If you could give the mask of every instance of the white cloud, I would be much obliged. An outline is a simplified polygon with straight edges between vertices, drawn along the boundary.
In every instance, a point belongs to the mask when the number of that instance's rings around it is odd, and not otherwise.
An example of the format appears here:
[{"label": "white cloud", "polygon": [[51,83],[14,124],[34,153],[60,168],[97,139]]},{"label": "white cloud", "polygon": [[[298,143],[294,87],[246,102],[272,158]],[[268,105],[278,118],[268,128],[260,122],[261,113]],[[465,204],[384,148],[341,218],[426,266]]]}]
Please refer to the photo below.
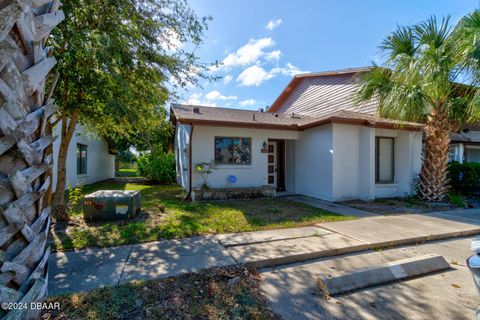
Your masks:
[{"label": "white cloud", "polygon": [[231,75],[226,75],[224,78],[224,83],[227,84],[233,79],[233,76]]},{"label": "white cloud", "polygon": [[258,61],[261,57],[265,55],[264,49],[274,45],[274,41],[269,37],[265,37],[257,40],[250,39],[248,43],[237,50],[236,52],[228,54],[226,58],[223,61],[223,67],[230,67],[242,65],[246,65],[254,63]]},{"label": "white cloud", "polygon": [[212,101],[219,100],[235,100],[238,98],[235,96],[226,96],[222,95],[219,91],[215,90],[205,94],[205,98],[208,100]]},{"label": "white cloud", "polygon": [[265,58],[268,60],[279,60],[281,55],[281,51],[279,50],[275,50],[270,52],[269,52],[265,54]]},{"label": "white cloud", "polygon": [[293,77],[294,76],[298,74],[304,73],[308,73],[310,71],[303,71],[298,68],[290,63],[287,63],[285,67],[278,67],[274,68],[269,72],[272,74],[277,75],[275,74],[280,74]]},{"label": "white cloud", "polygon": [[187,104],[194,105],[200,105],[204,106],[219,107],[213,101],[209,100],[203,99],[202,94],[198,93],[193,93],[187,100],[185,103]]},{"label": "white cloud", "polygon": [[241,85],[246,86],[254,86],[252,85],[258,86],[265,81],[273,77],[274,76],[270,74],[261,67],[256,65],[254,65],[246,69],[237,77],[236,81],[241,83]]},{"label": "white cloud", "polygon": [[[217,102],[221,101],[236,100],[237,100],[237,96],[228,96],[222,95],[219,91],[215,90],[213,90],[203,95],[203,94],[199,93],[195,93],[191,94],[189,98],[186,100],[185,104],[198,105],[216,107],[218,107]],[[227,105],[229,105],[228,102]]]},{"label": "white cloud", "polygon": [[239,102],[240,106],[253,106],[257,104],[257,101],[253,99],[246,99],[248,100],[243,100]]},{"label": "white cloud", "polygon": [[278,20],[273,20],[269,21],[267,25],[265,27],[266,29],[271,30],[272,30],[278,27],[282,23],[282,19],[276,19]]},{"label": "white cloud", "polygon": [[240,83],[240,85],[245,86],[258,86],[265,81],[273,78],[279,75],[283,75],[292,77],[297,74],[303,73],[307,73],[309,71],[303,71],[298,68],[290,63],[287,63],[287,65],[283,67],[277,67],[267,71],[260,66],[254,65],[246,69],[237,77],[236,81]]}]

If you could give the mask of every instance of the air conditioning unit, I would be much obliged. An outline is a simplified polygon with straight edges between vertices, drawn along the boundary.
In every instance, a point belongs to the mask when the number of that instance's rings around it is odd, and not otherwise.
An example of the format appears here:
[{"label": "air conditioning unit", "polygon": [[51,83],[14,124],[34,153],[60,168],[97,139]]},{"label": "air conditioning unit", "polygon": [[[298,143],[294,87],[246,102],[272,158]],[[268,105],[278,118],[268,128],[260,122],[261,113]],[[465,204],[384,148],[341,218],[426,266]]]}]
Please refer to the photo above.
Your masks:
[{"label": "air conditioning unit", "polygon": [[128,190],[100,190],[85,196],[83,205],[84,219],[87,220],[123,220],[133,218],[141,208],[141,196],[140,191]]}]

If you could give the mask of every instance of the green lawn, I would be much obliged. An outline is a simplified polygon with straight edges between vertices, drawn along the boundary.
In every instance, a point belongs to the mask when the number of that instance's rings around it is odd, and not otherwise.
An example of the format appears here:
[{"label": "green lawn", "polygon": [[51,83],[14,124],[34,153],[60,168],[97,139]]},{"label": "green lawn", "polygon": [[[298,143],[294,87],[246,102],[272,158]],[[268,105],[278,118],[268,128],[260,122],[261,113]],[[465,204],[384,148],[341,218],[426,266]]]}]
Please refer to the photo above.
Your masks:
[{"label": "green lawn", "polygon": [[72,220],[67,224],[61,222],[53,224],[51,242],[54,250],[61,250],[82,249],[88,247],[104,247],[166,239],[178,238],[204,234],[238,232],[304,226],[322,222],[352,219],[352,217],[338,215],[300,203],[294,202],[284,199],[260,199],[237,201],[209,202],[198,202],[184,201],[185,194],[182,188],[177,185],[160,185],[138,184],[122,182],[104,182],[84,187],[82,192],[86,194],[101,189],[141,190],[142,198],[142,211],[134,220],[110,222],[84,222],[81,207],[71,212]]},{"label": "green lawn", "polygon": [[115,176],[118,177],[138,177],[140,176],[136,168],[122,168],[116,171],[115,172]]},{"label": "green lawn", "polygon": [[[69,295],[49,297],[46,303],[59,303],[61,310],[43,311],[42,319],[62,320],[67,319],[101,319],[105,320],[122,319],[255,319],[273,320],[280,318],[273,313],[261,292],[259,285],[260,278],[257,272],[252,269],[220,268],[192,273],[160,280],[144,281],[103,288],[87,292]],[[238,276],[238,282],[234,285],[228,285],[228,280]]]}]

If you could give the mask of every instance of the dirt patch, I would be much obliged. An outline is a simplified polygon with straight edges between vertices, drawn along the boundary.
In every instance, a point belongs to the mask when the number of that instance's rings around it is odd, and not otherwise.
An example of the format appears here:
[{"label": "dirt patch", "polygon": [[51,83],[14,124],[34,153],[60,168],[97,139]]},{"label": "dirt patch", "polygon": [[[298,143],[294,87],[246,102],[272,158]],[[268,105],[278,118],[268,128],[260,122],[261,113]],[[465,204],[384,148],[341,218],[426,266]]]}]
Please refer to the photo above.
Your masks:
[{"label": "dirt patch", "polygon": [[280,319],[270,308],[260,289],[260,275],[255,269],[237,268],[216,268],[196,273],[192,273],[160,280],[138,282],[99,289],[90,292],[49,298],[47,302],[59,302],[60,310],[44,312],[41,319],[178,319]]}]

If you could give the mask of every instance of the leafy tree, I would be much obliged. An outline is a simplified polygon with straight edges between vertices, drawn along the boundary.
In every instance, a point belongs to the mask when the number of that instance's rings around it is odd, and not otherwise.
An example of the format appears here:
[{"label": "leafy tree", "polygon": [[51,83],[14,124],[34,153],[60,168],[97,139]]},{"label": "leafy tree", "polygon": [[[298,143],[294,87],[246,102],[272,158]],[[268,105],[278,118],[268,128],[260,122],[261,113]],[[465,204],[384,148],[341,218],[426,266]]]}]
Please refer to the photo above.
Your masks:
[{"label": "leafy tree", "polygon": [[438,22],[434,16],[422,23],[405,27],[400,27],[383,41],[380,48],[385,55],[385,62],[380,66],[374,66],[372,70],[361,77],[361,83],[356,97],[360,102],[377,99],[380,115],[384,117],[427,123],[424,130],[425,138],[425,147],[423,153],[423,164],[420,175],[419,190],[421,198],[431,201],[442,201],[448,191],[447,167],[448,163],[448,149],[450,141],[449,133],[466,121],[478,118],[478,104],[474,103],[474,90],[466,82],[467,70],[460,64],[461,56],[456,43],[460,29],[453,29],[447,17]]},{"label": "leafy tree", "polygon": [[121,143],[139,143],[147,149],[154,147],[152,141],[161,141],[172,131],[165,119],[164,103],[175,94],[176,90],[190,84],[197,85],[200,78],[208,78],[205,72],[208,66],[199,62],[194,53],[195,48],[201,44],[202,36],[209,18],[205,17],[199,18],[189,7],[185,0],[72,0],[64,2],[65,22],[54,32],[54,45],[58,53],[58,71],[61,76],[55,98],[59,107],[58,121],[61,121],[61,144],[59,148],[57,190],[53,198],[54,212],[58,219],[68,219],[64,203],[64,195],[67,151],[77,122],[86,124],[99,134]]}]

